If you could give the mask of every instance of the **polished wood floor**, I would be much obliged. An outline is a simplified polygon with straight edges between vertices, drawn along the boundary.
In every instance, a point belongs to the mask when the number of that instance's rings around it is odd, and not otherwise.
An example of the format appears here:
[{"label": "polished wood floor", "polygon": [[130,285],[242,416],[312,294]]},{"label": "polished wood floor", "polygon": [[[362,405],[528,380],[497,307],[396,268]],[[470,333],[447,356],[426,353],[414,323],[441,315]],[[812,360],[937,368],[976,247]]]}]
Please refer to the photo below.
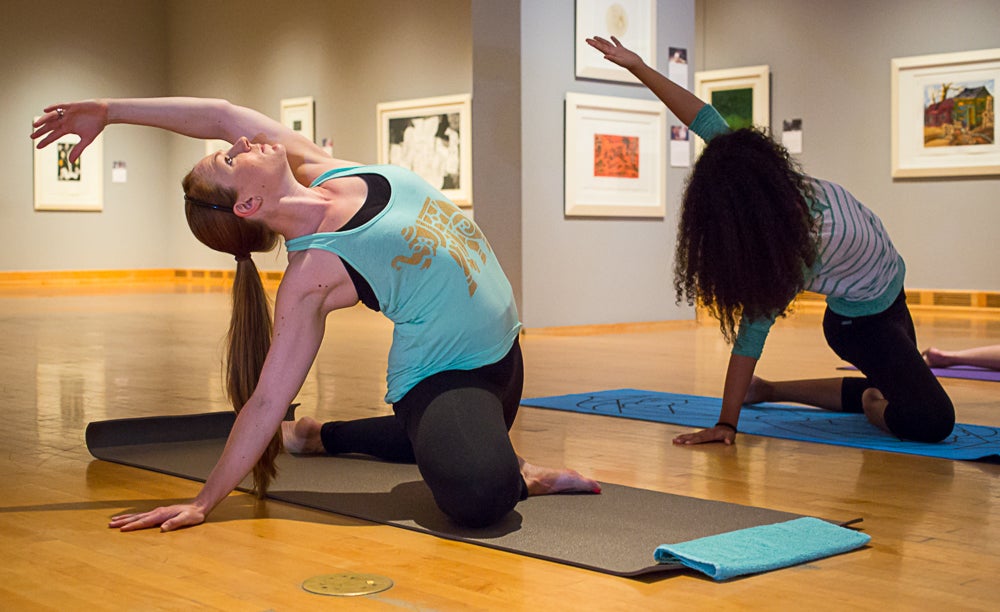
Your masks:
[{"label": "polished wood floor", "polygon": [[[273,502],[256,504],[245,494],[232,494],[202,527],[167,534],[151,531],[123,534],[105,528],[109,515],[193,497],[198,483],[94,460],[86,451],[83,435],[87,422],[101,419],[224,410],[220,380],[220,346],[229,315],[226,289],[204,285],[0,291],[0,382],[5,416],[0,461],[0,610],[303,610],[307,609],[520,610],[756,609],[995,610],[1000,589],[1000,464],[950,461],[748,436],[733,446],[674,447],[670,441],[683,427],[523,408],[511,436],[519,452],[535,463],[568,465],[602,481],[819,516],[861,516],[873,542],[866,549],[784,570],[718,584],[692,573],[641,579],[621,578]],[[624,387],[718,396],[728,351],[713,325],[690,323],[642,333],[566,336],[527,333],[523,338],[528,397]],[[380,402],[390,329],[379,316],[359,308],[331,316],[326,343],[299,398],[301,414],[341,418],[388,413]],[[804,312],[778,323],[759,371],[773,378],[836,376],[837,359],[824,345],[817,314]],[[921,345],[957,347],[1000,342],[1000,318],[965,314],[916,314]],[[307,577],[338,572],[376,573],[390,577],[396,586],[380,594],[348,600],[309,594],[299,587]],[[1000,426],[1000,383],[944,380],[963,422]]]}]

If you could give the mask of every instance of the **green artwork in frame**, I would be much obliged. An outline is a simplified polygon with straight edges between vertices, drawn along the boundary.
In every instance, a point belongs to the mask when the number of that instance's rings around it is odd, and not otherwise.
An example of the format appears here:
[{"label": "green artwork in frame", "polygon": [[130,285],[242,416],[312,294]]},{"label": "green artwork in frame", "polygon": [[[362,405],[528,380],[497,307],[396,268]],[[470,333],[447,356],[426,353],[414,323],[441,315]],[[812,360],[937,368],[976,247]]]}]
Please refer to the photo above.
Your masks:
[{"label": "green artwork in frame", "polygon": [[[754,126],[766,130],[770,129],[769,96],[769,65],[759,65],[737,68],[695,72],[695,95],[714,106],[733,130]],[[705,143],[700,139],[696,139],[695,146],[696,155],[700,155]]]},{"label": "green artwork in frame", "polygon": [[732,129],[741,129],[753,126],[753,96],[754,92],[752,87],[719,90],[711,91],[711,103],[723,117]]}]

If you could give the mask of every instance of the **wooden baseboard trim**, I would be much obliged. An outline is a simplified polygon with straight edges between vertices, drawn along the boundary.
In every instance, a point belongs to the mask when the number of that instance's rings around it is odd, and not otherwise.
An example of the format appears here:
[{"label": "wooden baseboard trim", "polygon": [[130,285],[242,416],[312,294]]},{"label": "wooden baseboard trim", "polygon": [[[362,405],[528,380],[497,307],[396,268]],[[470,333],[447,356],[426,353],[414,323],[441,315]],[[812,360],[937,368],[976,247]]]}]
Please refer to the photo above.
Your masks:
[{"label": "wooden baseboard trim", "polygon": [[[979,291],[927,289],[907,289],[906,294],[907,304],[911,310],[953,310],[995,312],[1000,314],[1000,292],[984,291]],[[825,305],[825,297],[819,294],[808,292],[804,292],[796,298],[796,306],[814,304]]]},{"label": "wooden baseboard trim", "polygon": [[[235,275],[235,270],[185,269],[144,269],[142,270],[91,270],[69,271],[0,271],[0,287],[32,287],[88,285],[149,284],[174,283],[231,283]],[[279,271],[260,271],[263,282],[279,282],[284,274]]]},{"label": "wooden baseboard trim", "polygon": [[[925,289],[906,289],[907,305],[912,312],[932,313],[936,312],[990,314],[1000,315],[1000,292],[980,291]],[[798,295],[792,306],[792,312],[814,312],[826,310],[825,296],[811,292],[804,292]],[[705,309],[699,306],[697,310],[697,317],[699,321],[712,319]]]},{"label": "wooden baseboard trim", "polygon": [[[175,283],[230,284],[235,274],[235,270],[189,269],[142,269],[135,270],[0,271],[0,288],[61,287],[85,285],[133,285]],[[906,291],[908,307],[914,312],[963,312],[1000,315],[1000,291],[978,291],[927,289],[910,289]],[[556,336],[614,334],[644,332],[683,328],[692,325],[693,321],[655,321],[643,322],[551,327],[525,328],[524,334]],[[803,292],[795,300],[792,311],[811,312],[825,309],[825,296],[810,292]],[[282,271],[260,271],[261,278],[266,283],[279,283],[283,275]],[[711,317],[703,307],[696,307],[696,322],[711,322]]]}]

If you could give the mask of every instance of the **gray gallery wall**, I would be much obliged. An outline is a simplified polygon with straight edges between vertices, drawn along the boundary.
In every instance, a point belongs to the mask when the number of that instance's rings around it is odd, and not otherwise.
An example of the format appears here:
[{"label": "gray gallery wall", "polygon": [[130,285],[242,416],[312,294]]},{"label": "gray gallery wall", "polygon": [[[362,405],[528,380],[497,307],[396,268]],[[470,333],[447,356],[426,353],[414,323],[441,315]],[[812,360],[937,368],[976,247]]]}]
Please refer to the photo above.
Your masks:
[{"label": "gray gallery wall", "polygon": [[[332,138],[336,157],[366,163],[376,163],[376,104],[383,102],[472,92],[470,5],[469,0],[436,0],[432,3],[407,0],[296,0],[282,3],[265,0],[232,0],[209,2],[201,0],[170,0],[169,74],[171,90],[176,94],[225,97],[278,118],[281,99],[312,95],[316,104],[316,139]],[[189,249],[190,235],[183,218],[175,215],[169,257],[171,267],[223,267],[231,264],[225,258],[203,248]],[[205,151],[202,144],[185,139],[173,155],[174,175],[178,177]],[[283,269],[286,262],[284,250],[257,258],[260,268]]]},{"label": "gray gallery wall", "polygon": [[772,127],[780,132],[782,119],[803,118],[803,152],[799,157],[808,173],[841,183],[881,217],[907,263],[907,287],[1000,291],[1000,242],[996,238],[1000,222],[1000,177],[897,180],[891,179],[890,58],[974,50],[1000,47],[1000,4],[995,0],[878,0],[757,0],[742,2],[727,0],[699,0],[696,65],[700,69],[719,69],[768,63],[772,74]]},{"label": "gray gallery wall", "polygon": [[[232,259],[204,248],[191,235],[180,211],[179,181],[204,152],[204,143],[146,128],[114,126],[104,134],[105,166],[118,159],[127,163],[129,182],[117,185],[105,180],[105,207],[102,213],[32,211],[32,161],[28,137],[31,117],[48,103],[89,97],[183,95],[223,97],[278,117],[282,98],[312,96],[316,101],[316,136],[332,138],[337,156],[365,163],[376,162],[376,103],[387,101],[471,92],[471,45],[469,0],[434,0],[433,4],[406,0],[298,0],[280,3],[263,0],[65,0],[51,3],[41,12],[37,2],[6,0],[0,30],[3,111],[0,115],[0,171],[7,187],[0,197],[0,224],[14,229],[0,245],[0,270],[78,270],[168,268],[231,268]],[[262,269],[284,269],[284,252],[256,258]]]},{"label": "gray gallery wall", "polygon": [[[566,91],[653,99],[641,86],[575,79],[573,0],[506,0],[512,12],[497,11],[498,0],[367,0],[299,0],[277,4],[260,0],[68,0],[50,3],[43,12],[34,1],[6,0],[0,30],[0,139],[0,171],[6,187],[0,197],[0,224],[9,231],[0,246],[0,270],[77,270],[179,267],[228,269],[233,263],[194,242],[179,211],[178,181],[204,150],[202,143],[143,128],[115,127],[105,135],[105,166],[119,160],[128,163],[128,183],[105,182],[105,210],[101,213],[33,212],[29,121],[46,103],[96,96],[202,95],[226,97],[277,116],[282,97],[314,96],[317,136],[332,138],[338,157],[375,162],[375,104],[384,101],[476,91],[518,101],[477,100],[473,105],[495,115],[476,117],[476,138],[489,137],[494,145],[473,163],[482,184],[493,185],[477,213],[514,281],[527,327],[665,320],[691,317],[691,310],[675,305],[670,282],[677,208],[686,170],[668,168],[668,211],[665,219],[567,219],[563,214],[563,117]],[[999,290],[997,177],[893,181],[889,175],[889,58],[1000,46],[1000,16],[995,0],[905,0],[821,2],[817,0],[657,0],[657,60],[663,63],[669,46],[687,47],[693,70],[768,63],[772,71],[772,117],[805,120],[803,164],[813,174],[844,183],[882,216],[907,260],[911,288]],[[281,269],[284,255],[259,259],[262,269]]]},{"label": "gray gallery wall", "polygon": [[[568,0],[522,1],[522,79],[523,275],[522,318],[526,327],[542,327],[669,320],[693,317],[692,308],[675,305],[671,279],[678,205],[686,171],[680,168],[667,167],[667,215],[661,219],[589,218],[566,218],[563,211],[564,108],[566,92],[648,99],[656,98],[642,86],[575,78],[575,4]],[[669,47],[687,48],[690,54],[694,46],[694,0],[657,0],[657,63],[665,69]],[[668,125],[681,123],[668,113]]]},{"label": "gray gallery wall", "polygon": [[[103,136],[107,169],[112,160],[127,160],[129,182],[121,184],[104,183],[104,212],[34,212],[33,207],[33,163],[30,122],[48,104],[106,95],[131,96],[156,96],[169,94],[166,65],[168,41],[165,3],[109,0],[96,4],[85,2],[57,2],[44,6],[28,0],[5,0],[0,23],[0,179],[4,187],[0,192],[0,223],[5,235],[0,244],[0,270],[71,270],[159,268],[167,266],[168,235],[163,229],[169,216],[165,196],[169,187],[176,194],[176,174],[163,171],[167,165],[169,136],[154,131],[112,130]],[[81,163],[92,163],[86,153]]]},{"label": "gray gallery wall", "polygon": [[521,112],[521,14],[519,2],[497,2],[490,0],[472,0],[473,85],[472,116],[472,153],[474,217],[483,229],[513,288],[519,311],[523,310],[522,297],[523,247],[522,239]]}]

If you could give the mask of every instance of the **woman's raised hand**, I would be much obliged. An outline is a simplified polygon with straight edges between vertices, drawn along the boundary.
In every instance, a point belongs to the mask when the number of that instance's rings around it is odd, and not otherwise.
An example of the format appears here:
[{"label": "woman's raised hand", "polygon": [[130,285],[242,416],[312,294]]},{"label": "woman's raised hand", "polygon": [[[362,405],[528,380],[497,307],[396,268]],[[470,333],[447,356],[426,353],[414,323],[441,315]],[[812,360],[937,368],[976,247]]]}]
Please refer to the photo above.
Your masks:
[{"label": "woman's raised hand", "polygon": [[617,38],[611,35],[611,42],[599,36],[585,39],[587,43],[594,48],[604,54],[604,58],[618,65],[629,70],[641,66],[643,62],[639,55],[623,46]]},{"label": "woman's raised hand", "polygon": [[76,162],[81,154],[101,132],[107,124],[108,118],[107,105],[96,100],[52,105],[45,108],[44,113],[33,125],[32,139],[41,139],[36,145],[39,150],[68,134],[76,134],[80,139],[69,154],[69,162]]}]

